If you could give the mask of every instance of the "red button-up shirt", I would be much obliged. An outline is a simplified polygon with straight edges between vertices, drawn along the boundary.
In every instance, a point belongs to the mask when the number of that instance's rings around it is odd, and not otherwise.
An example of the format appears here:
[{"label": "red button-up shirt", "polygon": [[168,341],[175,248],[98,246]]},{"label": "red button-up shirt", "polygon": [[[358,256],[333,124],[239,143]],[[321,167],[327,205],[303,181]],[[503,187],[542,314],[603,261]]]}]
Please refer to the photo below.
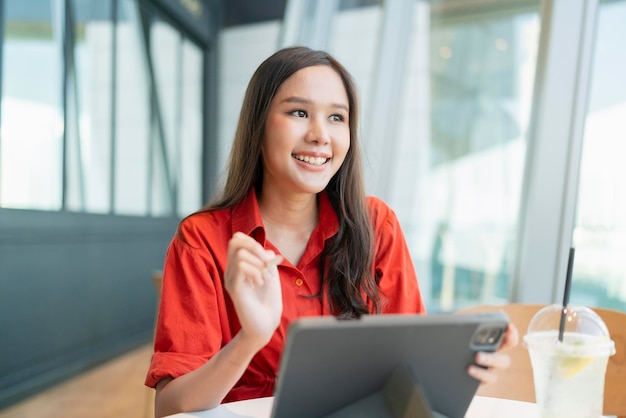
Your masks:
[{"label": "red button-up shirt", "polygon": [[[240,231],[253,237],[267,249],[279,252],[266,238],[264,228],[255,193],[252,189],[246,199],[233,208],[195,214],[186,219],[181,225],[187,244],[175,236],[169,247],[165,262],[161,298],[154,345],[155,350],[145,383],[152,388],[162,379],[168,377],[176,378],[201,366],[234,338],[240,327],[233,304],[225,289],[223,280],[227,261],[227,244],[234,233]],[[225,398],[225,402],[268,396],[272,396],[280,358],[286,339],[289,324],[298,317],[307,316],[330,315],[327,298],[309,297],[320,292],[320,277],[319,260],[325,241],[338,233],[338,218],[326,194],[322,192],[319,196],[319,221],[297,266],[284,259],[278,267],[282,287],[283,309],[281,322],[269,343],[256,354],[240,380]],[[373,224],[375,239],[374,269],[380,277],[379,285],[383,304],[382,313],[424,313],[425,309],[418,286],[415,270],[399,223],[393,211],[380,199],[369,197],[367,203]]]}]

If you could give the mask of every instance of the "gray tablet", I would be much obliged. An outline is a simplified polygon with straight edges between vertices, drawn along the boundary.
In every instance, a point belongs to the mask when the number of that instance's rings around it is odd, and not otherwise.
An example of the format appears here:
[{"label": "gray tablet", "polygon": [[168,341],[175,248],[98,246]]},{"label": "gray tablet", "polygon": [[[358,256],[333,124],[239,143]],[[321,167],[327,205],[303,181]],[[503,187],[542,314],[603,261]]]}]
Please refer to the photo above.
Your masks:
[{"label": "gray tablet", "polygon": [[[474,360],[476,351],[494,351],[500,344],[508,323],[507,315],[503,311],[465,314],[393,315],[365,316],[358,320],[338,320],[333,317],[314,317],[297,319],[290,327],[286,345],[280,363],[271,418],[372,417],[378,418],[404,416],[408,403],[414,412],[423,403],[435,413],[412,413],[412,416],[463,418],[480,383],[467,374],[467,368]],[[402,412],[390,401],[395,396],[403,397]]]}]

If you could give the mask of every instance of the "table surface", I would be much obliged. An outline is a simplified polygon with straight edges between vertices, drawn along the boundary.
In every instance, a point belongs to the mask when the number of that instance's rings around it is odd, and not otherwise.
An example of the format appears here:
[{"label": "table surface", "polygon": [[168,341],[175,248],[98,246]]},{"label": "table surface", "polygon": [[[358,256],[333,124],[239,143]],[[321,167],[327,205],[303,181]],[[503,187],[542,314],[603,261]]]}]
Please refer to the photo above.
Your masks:
[{"label": "table surface", "polygon": [[[473,399],[465,418],[499,418],[503,417],[512,418],[531,418],[539,416],[536,404],[518,401],[477,396]],[[188,413],[181,413],[169,416],[175,418],[269,418],[270,416],[273,401],[273,397],[263,398],[223,404],[217,408],[211,410]]]}]

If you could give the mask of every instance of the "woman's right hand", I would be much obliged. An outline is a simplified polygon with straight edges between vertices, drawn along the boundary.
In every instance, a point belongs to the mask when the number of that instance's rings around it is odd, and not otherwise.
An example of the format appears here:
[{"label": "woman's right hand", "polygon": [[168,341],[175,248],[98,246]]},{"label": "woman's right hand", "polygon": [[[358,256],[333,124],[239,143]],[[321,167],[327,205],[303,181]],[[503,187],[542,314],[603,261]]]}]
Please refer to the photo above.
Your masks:
[{"label": "woman's right hand", "polygon": [[228,257],[225,275],[225,287],[233,302],[241,327],[240,335],[258,346],[258,350],[267,344],[280,322],[282,311],[282,297],[280,281],[276,265],[283,259],[272,251],[265,250],[262,245],[249,236],[240,232],[236,232],[228,243]]},{"label": "woman's right hand", "polygon": [[276,258],[274,252],[266,250],[252,238],[242,233],[235,233],[229,242],[227,264],[224,276],[225,288],[232,300],[241,326],[241,331],[202,366],[174,379],[166,378],[160,381],[157,386],[155,405],[155,416],[170,415],[184,411],[210,409],[219,405],[241,377],[255,354],[268,343],[280,322],[282,311],[282,296]]}]

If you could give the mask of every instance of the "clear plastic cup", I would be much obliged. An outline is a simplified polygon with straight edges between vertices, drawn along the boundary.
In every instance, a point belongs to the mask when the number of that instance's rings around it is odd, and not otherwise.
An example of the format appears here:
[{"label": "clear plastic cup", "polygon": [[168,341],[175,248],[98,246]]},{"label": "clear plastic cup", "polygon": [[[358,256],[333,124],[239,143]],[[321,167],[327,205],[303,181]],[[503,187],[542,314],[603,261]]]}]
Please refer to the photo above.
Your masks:
[{"label": "clear plastic cup", "polygon": [[536,399],[541,418],[597,418],[602,416],[605,376],[608,358],[615,353],[614,343],[610,338],[609,332],[601,318],[592,310],[586,307],[577,305],[569,305],[566,310],[565,325],[562,343],[558,338],[562,306],[557,304],[544,307],[534,316],[529,324],[527,333],[524,337],[524,344],[529,352],[533,373]]}]

